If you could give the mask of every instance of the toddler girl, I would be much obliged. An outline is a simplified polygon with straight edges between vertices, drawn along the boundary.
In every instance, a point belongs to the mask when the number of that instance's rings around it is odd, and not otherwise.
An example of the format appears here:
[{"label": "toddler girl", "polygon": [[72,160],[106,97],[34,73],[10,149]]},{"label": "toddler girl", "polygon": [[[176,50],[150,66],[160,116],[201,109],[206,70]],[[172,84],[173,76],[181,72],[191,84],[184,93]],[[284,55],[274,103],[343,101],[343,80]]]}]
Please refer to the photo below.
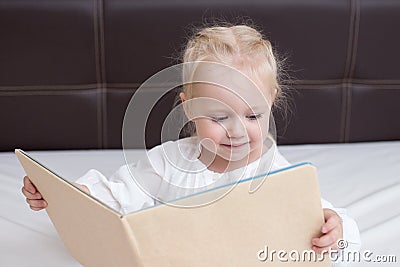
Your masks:
[{"label": "toddler girl", "polygon": [[[289,162],[277,151],[271,126],[271,108],[280,104],[283,94],[278,81],[278,69],[271,45],[258,31],[251,27],[243,25],[221,26],[205,28],[197,32],[187,43],[183,58],[183,90],[179,95],[183,109],[192,128],[190,137],[164,143],[148,151],[147,157],[137,162],[120,167],[109,179],[96,170],[91,170],[77,180],[76,185],[122,213],[129,213],[162,202],[168,202],[180,197],[189,195],[199,191],[289,166]],[[349,244],[348,249],[356,249],[360,243],[358,229],[354,221],[344,213],[342,209],[336,211],[330,203],[322,199],[324,210],[325,223],[321,229],[321,236],[312,239],[313,249],[318,252],[330,248],[337,249],[337,241],[344,238]],[[39,210],[46,207],[46,202],[26,176],[22,190],[32,210]],[[193,203],[193,205],[200,205],[205,203]]]}]

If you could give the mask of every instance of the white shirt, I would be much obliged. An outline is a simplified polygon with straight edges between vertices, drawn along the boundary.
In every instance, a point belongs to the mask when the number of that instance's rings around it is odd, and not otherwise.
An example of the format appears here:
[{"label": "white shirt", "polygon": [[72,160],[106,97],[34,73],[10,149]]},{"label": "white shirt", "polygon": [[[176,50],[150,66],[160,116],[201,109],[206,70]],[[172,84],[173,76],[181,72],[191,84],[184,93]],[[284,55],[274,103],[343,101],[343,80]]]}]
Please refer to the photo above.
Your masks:
[{"label": "white shirt", "polygon": [[[198,158],[200,154],[198,137],[190,137],[174,141],[166,142],[148,151],[146,157],[137,162],[122,166],[108,179],[97,170],[92,169],[75,181],[88,187],[92,195],[111,207],[123,214],[130,213],[166,201],[172,200],[217,186],[233,182],[286,167],[291,165],[279,152],[275,145],[260,158],[244,167],[229,172],[219,173],[209,170]],[[347,250],[358,250],[361,245],[358,228],[354,220],[347,215],[345,209],[336,209],[328,201],[321,199],[323,208],[329,208],[338,213],[343,222],[343,236],[349,245]],[[338,262],[333,266],[347,266],[345,263]]]}]

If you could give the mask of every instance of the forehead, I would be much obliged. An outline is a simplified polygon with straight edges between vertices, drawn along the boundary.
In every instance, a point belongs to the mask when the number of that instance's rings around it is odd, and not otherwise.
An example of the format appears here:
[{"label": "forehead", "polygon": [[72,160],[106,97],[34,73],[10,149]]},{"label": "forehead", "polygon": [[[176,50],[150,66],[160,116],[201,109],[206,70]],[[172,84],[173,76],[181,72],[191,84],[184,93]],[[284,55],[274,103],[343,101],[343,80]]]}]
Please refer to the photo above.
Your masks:
[{"label": "forehead", "polygon": [[[216,85],[231,91],[243,97],[247,95],[253,94],[267,96],[272,95],[272,84],[271,73],[258,64],[254,66],[251,64],[243,64],[239,67],[235,66],[230,66],[221,63],[210,61],[203,61],[191,66],[193,76],[189,77],[189,82]],[[193,94],[202,94],[199,90]],[[197,88],[201,88],[198,85]]]},{"label": "forehead", "polygon": [[198,83],[193,86],[193,92],[192,99],[193,105],[200,109],[213,110],[230,110],[239,113],[255,110],[265,110],[269,109],[269,103],[267,98],[259,89],[249,90],[241,90],[236,88],[226,88],[218,85],[206,83]]},{"label": "forehead", "polygon": [[256,75],[248,74],[241,72],[229,70],[217,70],[206,73],[207,77],[203,76],[199,80],[204,82],[197,82],[192,85],[192,98],[203,98],[204,100],[209,99],[209,101],[202,103],[206,105],[217,105],[218,103],[226,105],[232,108],[264,107],[268,107],[272,105],[272,91],[268,81],[267,77],[260,77]]}]

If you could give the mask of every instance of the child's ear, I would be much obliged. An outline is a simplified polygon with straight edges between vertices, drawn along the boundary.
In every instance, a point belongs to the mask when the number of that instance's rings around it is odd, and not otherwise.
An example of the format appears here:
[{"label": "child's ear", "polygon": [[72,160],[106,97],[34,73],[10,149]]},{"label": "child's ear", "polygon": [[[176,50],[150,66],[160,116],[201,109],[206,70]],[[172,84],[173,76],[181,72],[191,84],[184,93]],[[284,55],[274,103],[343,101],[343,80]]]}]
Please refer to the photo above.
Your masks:
[{"label": "child's ear", "polygon": [[183,104],[184,101],[186,101],[186,97],[184,93],[182,91],[179,95],[180,98]]},{"label": "child's ear", "polygon": [[278,90],[276,87],[274,90],[273,88],[273,91],[271,95],[272,97],[272,101],[271,106],[274,105],[275,101],[277,96]]},{"label": "child's ear", "polygon": [[272,100],[274,103],[278,92],[278,90],[276,87],[273,91],[272,98]]},{"label": "child's ear", "polygon": [[190,114],[188,110],[186,99],[186,97],[184,93],[182,91],[179,95],[180,98],[182,102],[182,104],[185,114],[190,121]]}]

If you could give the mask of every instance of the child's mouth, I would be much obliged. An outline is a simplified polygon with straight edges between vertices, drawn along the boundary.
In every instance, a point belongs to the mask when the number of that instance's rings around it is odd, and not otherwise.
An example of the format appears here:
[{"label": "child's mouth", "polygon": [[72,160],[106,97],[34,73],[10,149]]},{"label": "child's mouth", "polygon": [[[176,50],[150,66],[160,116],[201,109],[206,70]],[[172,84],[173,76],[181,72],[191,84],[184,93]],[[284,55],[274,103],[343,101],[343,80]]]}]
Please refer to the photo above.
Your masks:
[{"label": "child's mouth", "polygon": [[223,147],[225,147],[229,149],[240,149],[245,147],[248,143],[244,143],[240,144],[222,144]]}]

